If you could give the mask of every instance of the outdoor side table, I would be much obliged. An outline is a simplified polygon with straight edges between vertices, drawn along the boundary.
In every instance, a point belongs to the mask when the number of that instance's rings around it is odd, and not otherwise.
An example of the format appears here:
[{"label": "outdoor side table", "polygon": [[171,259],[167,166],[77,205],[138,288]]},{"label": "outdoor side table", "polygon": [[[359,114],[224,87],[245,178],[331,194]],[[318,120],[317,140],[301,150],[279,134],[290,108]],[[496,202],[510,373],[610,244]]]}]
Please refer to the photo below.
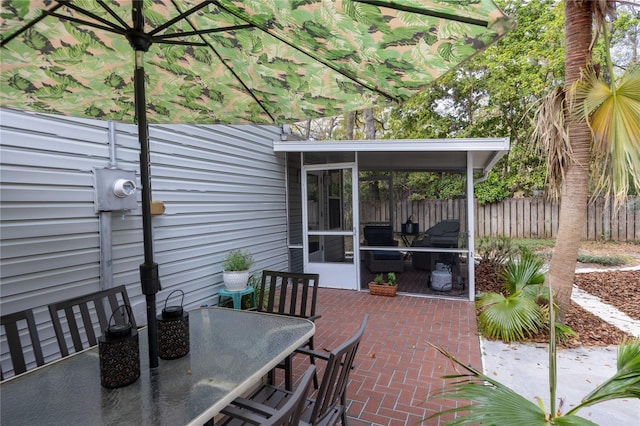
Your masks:
[{"label": "outdoor side table", "polygon": [[242,298],[246,295],[251,295],[252,307],[255,308],[256,304],[255,290],[253,286],[247,286],[245,289],[237,291],[232,291],[224,289],[220,289],[218,293],[218,307],[221,303],[222,297],[230,297],[233,301],[233,305],[234,309],[241,309],[242,305]]}]

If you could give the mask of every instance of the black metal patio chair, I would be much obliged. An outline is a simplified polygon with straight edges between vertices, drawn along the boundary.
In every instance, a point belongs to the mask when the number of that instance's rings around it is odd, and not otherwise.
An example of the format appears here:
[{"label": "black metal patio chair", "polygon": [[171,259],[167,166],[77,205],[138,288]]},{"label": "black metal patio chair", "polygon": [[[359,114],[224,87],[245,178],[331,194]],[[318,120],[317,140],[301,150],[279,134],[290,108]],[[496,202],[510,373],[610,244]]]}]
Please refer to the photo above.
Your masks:
[{"label": "black metal patio chair", "polygon": [[287,395],[286,400],[280,408],[274,408],[246,398],[237,398],[220,412],[228,417],[219,424],[229,426],[246,424],[250,425],[273,426],[283,426],[288,425],[297,426],[301,424],[301,418],[306,402],[306,397],[311,386],[312,379],[315,375],[316,366],[310,364],[300,380],[296,391]]},{"label": "black metal patio chair", "polygon": [[[327,354],[302,348],[297,350],[304,353],[314,352],[315,357],[326,361],[319,389],[312,397],[306,399],[300,424],[307,424],[315,426],[325,426],[334,425],[341,421],[343,426],[347,426],[346,403],[346,389],[348,384],[350,372],[353,367],[356,354],[368,320],[368,315],[365,316],[360,326],[354,335],[339,346]],[[247,400],[277,409],[285,404],[292,395],[291,391],[281,389],[267,383],[259,388],[250,395]]]},{"label": "black metal patio chair", "polygon": [[[125,285],[116,287],[61,301],[52,303],[48,305],[60,351],[62,357],[68,356],[70,349],[76,352],[83,350],[86,343],[88,347],[98,345],[96,335],[100,336],[109,324],[111,315],[124,305],[131,307]],[[136,328],[135,318],[131,314],[130,322],[133,328]],[[64,312],[63,318],[65,319],[66,331],[61,320],[60,311]],[[72,347],[69,345],[66,337],[68,332],[71,338]],[[113,317],[117,322],[125,320],[117,315]],[[127,312],[121,308],[119,312]]]},{"label": "black metal patio chair", "polygon": [[[319,285],[319,274],[282,272],[269,270],[264,270],[258,294],[257,311],[304,318],[314,321],[322,316],[316,314],[317,296]],[[279,364],[277,368],[283,369],[285,376],[285,388],[291,391],[293,382],[292,371],[293,354]],[[301,346],[314,350],[313,336]],[[275,376],[275,370],[269,374],[270,382],[274,384]],[[318,387],[317,378],[314,374],[314,387]],[[313,355],[309,355],[311,364],[315,363]]]},{"label": "black metal patio chair", "polygon": [[[14,374],[20,374],[27,371],[27,364],[25,356],[25,352],[32,352],[37,367],[45,364],[42,349],[34,316],[32,309],[28,309],[5,315],[0,318],[0,322],[4,329]],[[23,321],[26,326],[30,340],[30,350],[28,345],[23,345],[20,334]],[[0,368],[0,380],[4,380],[4,369]]]}]

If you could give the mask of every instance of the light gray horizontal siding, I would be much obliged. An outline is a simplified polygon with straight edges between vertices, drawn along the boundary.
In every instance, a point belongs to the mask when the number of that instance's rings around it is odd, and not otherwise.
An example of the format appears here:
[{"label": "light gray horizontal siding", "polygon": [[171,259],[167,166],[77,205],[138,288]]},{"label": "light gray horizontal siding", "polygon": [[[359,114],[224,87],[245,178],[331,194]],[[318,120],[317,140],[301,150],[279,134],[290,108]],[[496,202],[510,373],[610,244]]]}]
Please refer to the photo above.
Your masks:
[{"label": "light gray horizontal siding", "polygon": [[[162,290],[157,297],[159,310],[169,292],[179,288],[185,292],[185,305],[188,309],[216,302],[217,291],[222,285],[221,259],[231,249],[250,250],[256,261],[253,272],[269,269],[287,269],[285,178],[283,156],[273,154],[272,141],[280,138],[280,128],[273,126],[150,125],[151,170],[153,199],[165,202],[166,214],[153,217],[154,259],[159,265]],[[52,301],[100,290],[100,217],[94,210],[93,169],[109,167],[109,123],[68,117],[52,116],[0,109],[0,255],[0,309],[3,314],[35,307],[47,359],[55,358],[57,349],[45,305]],[[111,285],[127,285],[138,324],[144,323],[145,309],[139,281],[139,266],[143,261],[143,249],[141,196],[138,190],[138,209],[104,214],[112,229]],[[140,188],[137,126],[115,123],[116,164],[119,169],[136,171]],[[3,365],[7,356],[3,342]]]},{"label": "light gray horizontal siding", "polygon": [[38,306],[49,297],[60,299],[68,292],[62,288],[84,287],[91,283],[87,292],[99,288],[99,229],[93,205],[93,177],[91,171],[96,165],[104,166],[109,154],[106,137],[106,123],[85,122],[58,117],[44,117],[33,114],[9,112],[3,110],[1,134],[0,207],[0,281],[1,308],[3,313]]},{"label": "light gray horizontal siding", "polygon": [[[286,217],[283,162],[274,155],[270,141],[279,138],[278,128],[269,128],[270,134],[264,135],[265,128],[250,126],[215,126],[216,132],[210,132],[211,126],[155,126],[150,133],[153,141],[151,150],[153,199],[165,202],[166,214],[154,218],[154,237],[157,262],[161,265],[161,282],[167,292],[175,288],[191,289],[191,295],[200,303],[215,304],[215,295],[222,282],[221,260],[226,252],[237,248],[251,251],[256,260],[254,272],[268,267],[287,268],[286,245]],[[177,136],[181,139],[179,144],[167,143]]]}]

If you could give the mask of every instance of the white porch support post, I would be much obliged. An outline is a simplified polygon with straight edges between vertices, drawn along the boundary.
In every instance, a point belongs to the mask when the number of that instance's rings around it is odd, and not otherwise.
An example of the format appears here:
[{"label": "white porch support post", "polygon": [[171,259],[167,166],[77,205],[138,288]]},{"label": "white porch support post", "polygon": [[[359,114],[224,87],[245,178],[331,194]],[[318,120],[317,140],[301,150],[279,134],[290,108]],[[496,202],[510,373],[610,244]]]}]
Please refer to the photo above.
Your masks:
[{"label": "white porch support post", "polygon": [[468,296],[470,301],[475,301],[475,265],[474,261],[475,257],[475,245],[474,241],[475,229],[475,196],[474,192],[473,163],[474,159],[473,152],[467,150],[467,236],[468,257],[467,261],[468,269]]},{"label": "white porch support post", "polygon": [[304,152],[300,152],[300,162],[301,184],[301,196],[302,218],[302,234],[303,272],[308,274],[309,254],[309,245],[308,232],[309,228],[308,221],[308,211],[309,207],[308,202],[308,195],[307,171],[305,167],[305,156]]},{"label": "white porch support post", "polygon": [[389,199],[388,203],[389,219],[392,230],[397,229],[395,223],[395,211],[396,205],[395,200],[393,195],[394,193],[394,188],[393,184],[394,178],[394,172],[395,171],[391,170],[390,177],[388,182],[389,188]]}]

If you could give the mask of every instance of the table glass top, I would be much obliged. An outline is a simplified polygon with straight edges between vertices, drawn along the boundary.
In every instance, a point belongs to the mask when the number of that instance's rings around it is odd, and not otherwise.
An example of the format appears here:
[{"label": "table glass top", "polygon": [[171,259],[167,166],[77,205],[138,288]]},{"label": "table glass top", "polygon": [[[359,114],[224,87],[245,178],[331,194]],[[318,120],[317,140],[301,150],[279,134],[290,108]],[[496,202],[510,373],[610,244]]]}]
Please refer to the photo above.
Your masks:
[{"label": "table glass top", "polygon": [[173,360],[159,360],[159,368],[149,369],[146,330],[139,331],[141,367],[141,377],[133,384],[117,389],[106,389],[100,385],[100,371],[97,347],[30,371],[0,384],[0,420],[2,425],[80,425],[172,425],[201,424],[213,417],[234,398],[251,388],[266,373],[312,335],[315,329],[312,322],[297,318],[220,308],[205,308],[189,312],[190,334],[190,353],[184,357]]}]

